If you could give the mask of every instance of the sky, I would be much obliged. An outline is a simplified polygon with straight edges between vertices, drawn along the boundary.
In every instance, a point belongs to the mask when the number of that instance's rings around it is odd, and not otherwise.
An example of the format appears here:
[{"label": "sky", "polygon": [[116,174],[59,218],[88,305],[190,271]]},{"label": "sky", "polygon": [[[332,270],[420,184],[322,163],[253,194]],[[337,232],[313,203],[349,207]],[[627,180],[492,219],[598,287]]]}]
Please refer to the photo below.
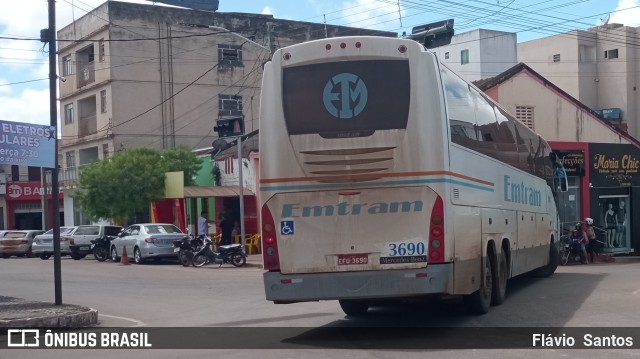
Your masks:
[{"label": "sky", "polygon": [[[480,28],[517,33],[518,42],[549,36],[577,29],[584,29],[599,25],[608,18],[609,23],[621,23],[628,26],[640,27],[640,0],[243,0],[220,0],[218,11],[269,14],[276,18],[383,30],[397,32],[400,36],[403,32],[411,33],[412,27],[440,20],[454,19],[456,34]],[[40,30],[48,27],[48,0],[0,0],[0,120],[49,125],[48,47],[39,42]],[[107,0],[56,0],[56,19],[57,29],[64,27]],[[156,6],[165,5],[143,0],[119,0]]]}]

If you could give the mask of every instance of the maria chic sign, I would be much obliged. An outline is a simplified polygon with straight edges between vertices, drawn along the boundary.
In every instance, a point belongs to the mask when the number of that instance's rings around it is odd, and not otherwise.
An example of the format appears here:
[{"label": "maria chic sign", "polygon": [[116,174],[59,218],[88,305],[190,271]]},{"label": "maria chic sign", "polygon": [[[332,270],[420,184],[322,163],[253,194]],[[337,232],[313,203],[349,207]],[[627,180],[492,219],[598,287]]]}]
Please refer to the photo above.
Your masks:
[{"label": "maria chic sign", "polygon": [[590,158],[590,178],[593,186],[600,187],[619,187],[640,186],[640,150],[636,147],[632,145],[618,144],[589,144]]},{"label": "maria chic sign", "polygon": [[53,168],[55,163],[56,127],[26,123],[4,121],[0,121],[0,164],[20,165],[38,167]]}]

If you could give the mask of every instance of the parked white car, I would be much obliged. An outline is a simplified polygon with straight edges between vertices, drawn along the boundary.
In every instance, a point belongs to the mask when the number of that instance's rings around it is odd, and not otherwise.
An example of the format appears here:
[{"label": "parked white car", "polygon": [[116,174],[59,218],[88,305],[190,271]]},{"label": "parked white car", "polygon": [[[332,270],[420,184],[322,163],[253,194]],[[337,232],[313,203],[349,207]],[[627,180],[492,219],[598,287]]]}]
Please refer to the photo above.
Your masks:
[{"label": "parked white car", "polygon": [[111,252],[111,257],[114,262],[117,261],[122,253],[123,247],[126,247],[127,255],[133,255],[133,259],[135,263],[140,264],[146,259],[177,258],[177,254],[174,250],[173,240],[182,239],[186,234],[173,224],[153,223],[143,223],[129,226],[112,241]]},{"label": "parked white car", "polygon": [[[43,260],[49,259],[53,254],[53,229],[51,229],[46,232],[35,237],[32,247],[32,251],[34,255],[39,257]],[[61,255],[70,255],[71,253],[69,246],[69,237],[78,228],[74,226],[72,227],[60,227],[60,251]]]}]

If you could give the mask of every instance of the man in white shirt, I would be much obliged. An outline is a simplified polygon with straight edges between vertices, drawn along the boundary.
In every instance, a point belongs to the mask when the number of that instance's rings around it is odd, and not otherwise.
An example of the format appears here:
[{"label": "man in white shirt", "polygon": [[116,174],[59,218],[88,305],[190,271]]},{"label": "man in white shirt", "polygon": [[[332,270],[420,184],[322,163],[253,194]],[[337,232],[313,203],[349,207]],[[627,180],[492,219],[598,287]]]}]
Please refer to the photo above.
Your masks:
[{"label": "man in white shirt", "polygon": [[202,210],[201,215],[198,219],[198,231],[197,236],[202,239],[204,239],[207,235],[208,237],[208,227],[210,222],[208,218],[208,213],[207,211],[203,211]]}]

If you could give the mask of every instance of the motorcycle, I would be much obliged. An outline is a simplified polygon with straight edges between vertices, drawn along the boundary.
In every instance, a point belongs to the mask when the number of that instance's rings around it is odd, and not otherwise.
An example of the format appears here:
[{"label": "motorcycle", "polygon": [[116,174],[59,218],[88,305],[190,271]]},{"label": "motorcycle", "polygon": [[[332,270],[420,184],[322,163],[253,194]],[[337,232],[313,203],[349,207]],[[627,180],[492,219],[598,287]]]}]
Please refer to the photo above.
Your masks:
[{"label": "motorcycle", "polygon": [[583,257],[581,249],[580,242],[576,240],[571,240],[569,237],[565,242],[560,255],[561,261],[561,265],[566,265],[571,262],[579,263],[583,261]]},{"label": "motorcycle", "polygon": [[178,258],[180,262],[183,266],[187,267],[192,265],[192,261],[195,252],[197,252],[201,245],[201,241],[192,237],[191,235],[188,235],[179,240],[173,240],[174,249],[174,253],[178,253]]},{"label": "motorcycle", "polygon": [[111,242],[115,237],[111,236],[106,236],[99,238],[95,240],[91,240],[91,249],[94,256],[98,261],[102,262],[107,260],[110,256],[110,252]]},{"label": "motorcycle", "polygon": [[220,246],[216,252],[211,249],[212,243],[210,239],[206,238],[205,243],[197,252],[195,252],[192,261],[192,265],[195,267],[201,267],[209,263],[221,264],[220,266],[225,263],[229,263],[236,267],[243,267],[246,263],[246,257],[243,251],[243,246],[240,244],[233,244]]}]

